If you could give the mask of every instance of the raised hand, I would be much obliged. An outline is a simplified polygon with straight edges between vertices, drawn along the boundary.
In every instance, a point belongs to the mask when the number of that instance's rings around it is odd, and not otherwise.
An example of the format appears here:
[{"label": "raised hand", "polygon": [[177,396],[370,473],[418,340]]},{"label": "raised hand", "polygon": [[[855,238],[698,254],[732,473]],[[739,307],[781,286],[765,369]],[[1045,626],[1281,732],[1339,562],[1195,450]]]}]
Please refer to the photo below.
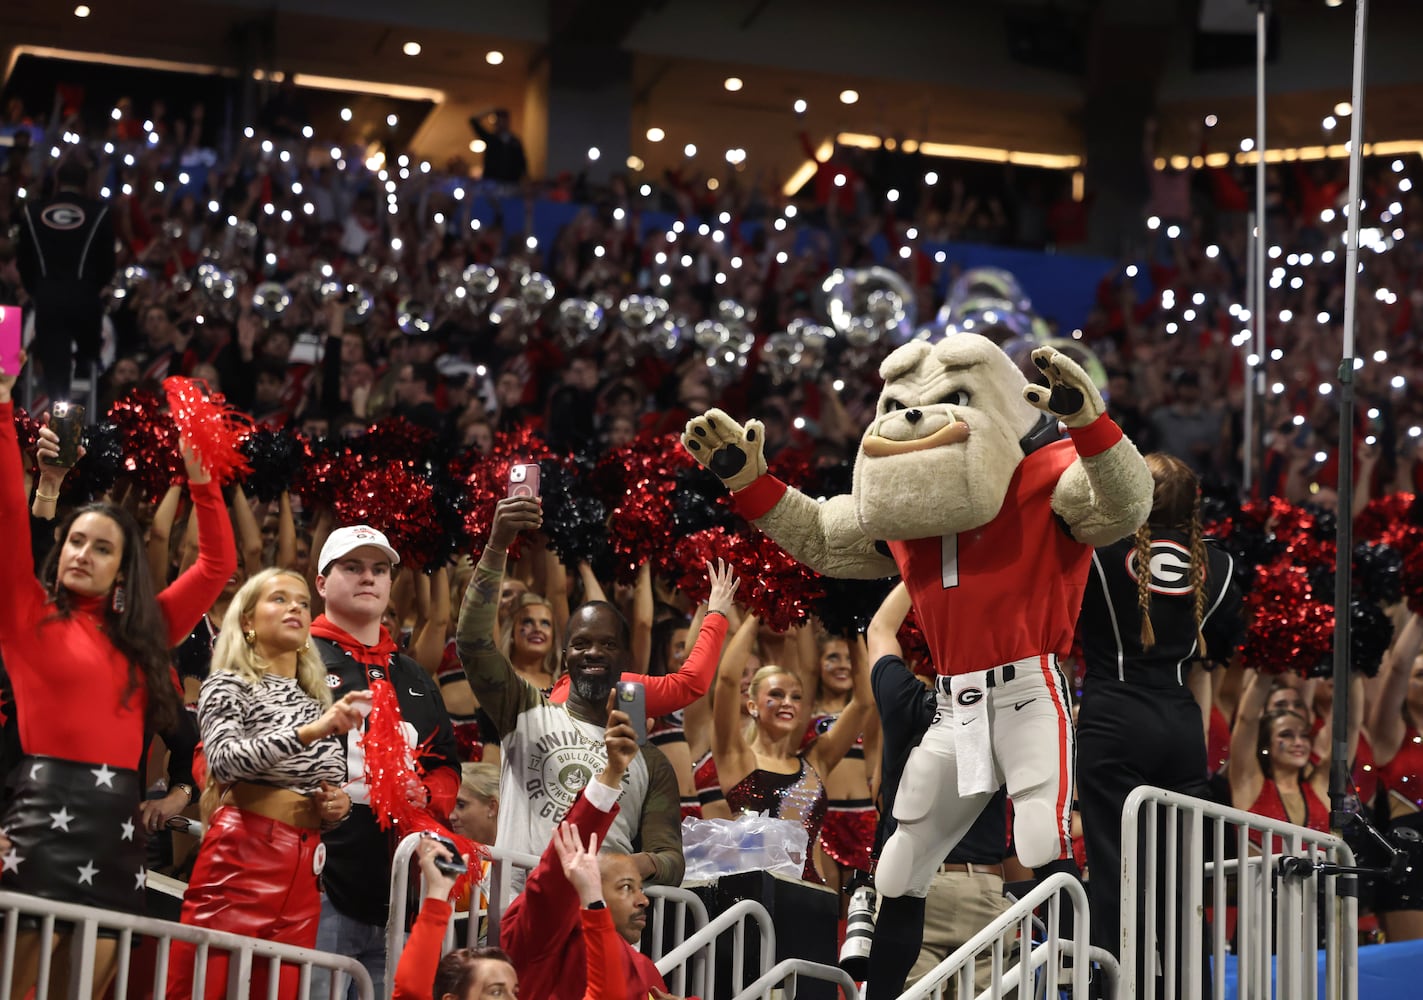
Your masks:
[{"label": "raised hand", "polygon": [[204,466],[198,453],[192,449],[186,439],[180,439],[179,443],[188,478],[190,484],[203,484],[210,481],[210,475]]},{"label": "raised hand", "polygon": [[710,595],[707,602],[707,610],[718,612],[729,617],[733,607],[733,599],[739,587],[740,580],[735,576],[730,566],[719,558],[714,566],[710,561],[706,563],[710,585]]},{"label": "raised hand", "polygon": [[584,848],[577,826],[561,822],[554,832],[553,845],[562,865],[563,873],[578,894],[581,902],[584,906],[603,899],[601,876],[597,855],[598,846],[596,834],[590,835],[588,846]]},{"label": "raised hand", "polygon": [[496,506],[488,542],[488,547],[504,552],[521,531],[536,530],[542,525],[542,513],[540,500],[536,498],[506,498],[499,501]]},{"label": "raised hand", "polygon": [[455,877],[439,869],[434,862],[438,859],[445,860],[456,860],[449,850],[432,837],[425,836],[416,849],[419,865],[426,882],[426,898],[448,899],[456,881]]},{"label": "raised hand", "polygon": [[766,473],[767,465],[764,453],[764,428],[759,420],[750,420],[743,426],[720,409],[712,408],[702,415],[689,420],[682,436],[684,446],[695,460],[714,474],[731,490],[742,489]]},{"label": "raised hand", "polygon": [[1105,405],[1098,389],[1083,369],[1067,355],[1051,347],[1040,347],[1032,352],[1033,363],[1049,380],[1049,386],[1029,385],[1023,389],[1023,396],[1033,406],[1059,419],[1070,428],[1081,428],[1090,424],[1105,411]]},{"label": "raised hand", "polygon": [[622,779],[639,751],[634,730],[626,713],[615,710],[617,691],[610,692],[608,705],[610,710],[604,736],[604,743],[608,764],[598,778],[612,788],[620,788]]}]

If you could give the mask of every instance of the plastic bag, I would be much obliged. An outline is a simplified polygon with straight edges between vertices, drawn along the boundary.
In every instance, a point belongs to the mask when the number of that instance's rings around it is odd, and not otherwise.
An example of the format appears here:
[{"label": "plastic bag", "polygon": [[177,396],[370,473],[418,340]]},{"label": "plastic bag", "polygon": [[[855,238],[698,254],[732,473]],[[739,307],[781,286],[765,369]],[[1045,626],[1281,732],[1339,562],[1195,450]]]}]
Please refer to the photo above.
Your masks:
[{"label": "plastic bag", "polygon": [[683,848],[686,866],[684,880],[704,880],[745,871],[763,870],[793,878],[802,877],[808,848],[808,834],[798,822],[771,818],[761,813],[745,813],[732,820],[687,818],[682,823]]}]

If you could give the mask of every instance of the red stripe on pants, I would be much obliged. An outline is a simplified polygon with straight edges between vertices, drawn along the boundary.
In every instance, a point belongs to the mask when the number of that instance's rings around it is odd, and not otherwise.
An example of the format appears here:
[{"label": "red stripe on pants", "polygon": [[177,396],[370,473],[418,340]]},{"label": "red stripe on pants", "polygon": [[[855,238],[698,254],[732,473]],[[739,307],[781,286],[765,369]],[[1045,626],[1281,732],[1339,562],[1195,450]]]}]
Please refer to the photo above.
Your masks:
[{"label": "red stripe on pants", "polygon": [[1054,672],[1049,664],[1049,655],[1040,655],[1040,668],[1058,714],[1058,743],[1059,789],[1056,807],[1059,825],[1059,860],[1071,857],[1070,818],[1069,804],[1072,791],[1068,768],[1068,756],[1070,745],[1068,730],[1070,720],[1060,695]]}]

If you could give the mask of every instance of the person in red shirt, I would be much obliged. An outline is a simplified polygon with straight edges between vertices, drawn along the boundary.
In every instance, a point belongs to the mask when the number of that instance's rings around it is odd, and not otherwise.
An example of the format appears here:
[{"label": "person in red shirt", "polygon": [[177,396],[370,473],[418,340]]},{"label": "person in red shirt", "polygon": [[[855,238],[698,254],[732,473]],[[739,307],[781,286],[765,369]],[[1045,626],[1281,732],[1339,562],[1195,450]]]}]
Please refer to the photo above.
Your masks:
[{"label": "person in red shirt", "polygon": [[[217,485],[189,451],[185,458],[199,525],[200,555],[196,564],[159,593],[149,572],[142,532],[128,511],[111,504],[88,504],[60,525],[59,540],[35,579],[23,472],[11,398],[17,373],[0,372],[0,532],[12,545],[10,556],[0,566],[0,655],[13,684],[20,736],[26,754],[10,776],[11,797],[2,817],[0,887],[50,899],[137,913],[144,908],[146,836],[139,810],[143,788],[138,769],[146,727],[171,729],[182,706],[167,655],[218,597],[237,564],[232,528]],[[26,932],[18,942],[14,983],[22,995],[37,979],[38,935]],[[116,940],[101,938],[95,961],[95,982],[101,991],[114,971]]]},{"label": "person in red shirt", "polygon": [[[395,974],[393,1000],[473,999],[487,995],[488,976],[502,976],[525,997],[594,1000],[621,1000],[667,989],[651,960],[635,949],[645,925],[647,903],[636,868],[624,854],[598,855],[598,845],[617,812],[616,801],[624,774],[638,749],[627,715],[613,711],[604,737],[609,763],[579,796],[528,880],[525,892],[513,901],[502,920],[501,940],[507,949],[461,949],[437,959],[452,909],[449,899],[455,880],[437,869],[433,860],[450,857],[447,849],[429,839],[417,851],[428,890]],[[588,831],[586,848],[581,831]]]},{"label": "person in red shirt", "polygon": [[[588,938],[576,904],[579,892],[566,876],[558,853],[561,833],[557,832],[528,879],[524,892],[510,904],[501,924],[501,941],[521,974],[523,996],[551,1000],[577,1000],[588,995],[585,977]],[[603,890],[614,928],[621,939],[617,963],[626,982],[621,997],[642,997],[667,993],[667,985],[651,960],[636,949],[646,924],[647,898],[642,890],[643,880],[634,861],[627,855],[606,852],[599,856]],[[604,739],[608,762],[602,772],[584,788],[563,821],[591,843],[601,843],[618,812],[617,801],[624,774],[639,751],[627,715],[611,711]]]}]

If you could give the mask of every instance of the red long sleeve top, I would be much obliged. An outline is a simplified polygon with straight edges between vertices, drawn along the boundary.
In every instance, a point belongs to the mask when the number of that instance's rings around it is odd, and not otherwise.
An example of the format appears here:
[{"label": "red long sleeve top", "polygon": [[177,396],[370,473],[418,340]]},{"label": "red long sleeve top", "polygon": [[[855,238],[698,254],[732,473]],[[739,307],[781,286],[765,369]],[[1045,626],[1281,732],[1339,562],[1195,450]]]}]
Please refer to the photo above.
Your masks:
[{"label": "red long sleeve top", "polygon": [[[146,698],[142,688],[126,699],[130,665],[103,632],[105,598],[74,601],[72,613],[61,617],[35,575],[20,455],[11,402],[0,404],[0,532],[11,551],[0,563],[0,654],[13,683],[21,743],[27,753],[133,770],[142,756]],[[198,517],[200,550],[197,562],[157,596],[171,646],[178,645],[211,606],[236,568],[236,550],[231,526],[217,483],[194,484],[190,489]]]},{"label": "red long sleeve top", "polygon": [[[441,956],[440,952],[445,931],[452,913],[449,901],[426,897],[402,953],[395,973],[393,1000],[433,1000],[433,983]],[[610,911],[604,908],[595,910],[581,909],[579,913],[583,940],[586,945],[588,982],[582,1000],[628,1000],[630,995],[625,971],[621,958],[621,950],[627,947],[614,928]],[[532,995],[525,986],[520,993],[526,998]]]},{"label": "red long sleeve top", "polygon": [[[645,686],[646,712],[649,719],[668,715],[693,703],[706,694],[714,677],[728,628],[728,620],[723,614],[705,614],[694,646],[678,672],[660,676],[655,676],[625,671],[620,677],[620,681],[641,683]],[[571,682],[566,672],[555,684],[549,696],[553,703],[566,703]]]},{"label": "red long sleeve top", "polygon": [[[577,892],[566,878],[552,842],[527,880],[525,891],[509,905],[500,928],[500,944],[508,952],[520,977],[521,1000],[574,1000],[594,996],[595,983],[587,977],[589,951],[602,955],[608,978],[600,985],[611,987],[615,977],[622,979],[618,998],[648,997],[653,988],[667,993],[667,985],[651,960],[615,934],[615,942],[600,932],[600,941],[590,949]],[[581,793],[563,821],[577,826],[580,836],[586,840],[595,833],[601,842],[618,811],[616,806],[606,813],[598,809]]]}]

